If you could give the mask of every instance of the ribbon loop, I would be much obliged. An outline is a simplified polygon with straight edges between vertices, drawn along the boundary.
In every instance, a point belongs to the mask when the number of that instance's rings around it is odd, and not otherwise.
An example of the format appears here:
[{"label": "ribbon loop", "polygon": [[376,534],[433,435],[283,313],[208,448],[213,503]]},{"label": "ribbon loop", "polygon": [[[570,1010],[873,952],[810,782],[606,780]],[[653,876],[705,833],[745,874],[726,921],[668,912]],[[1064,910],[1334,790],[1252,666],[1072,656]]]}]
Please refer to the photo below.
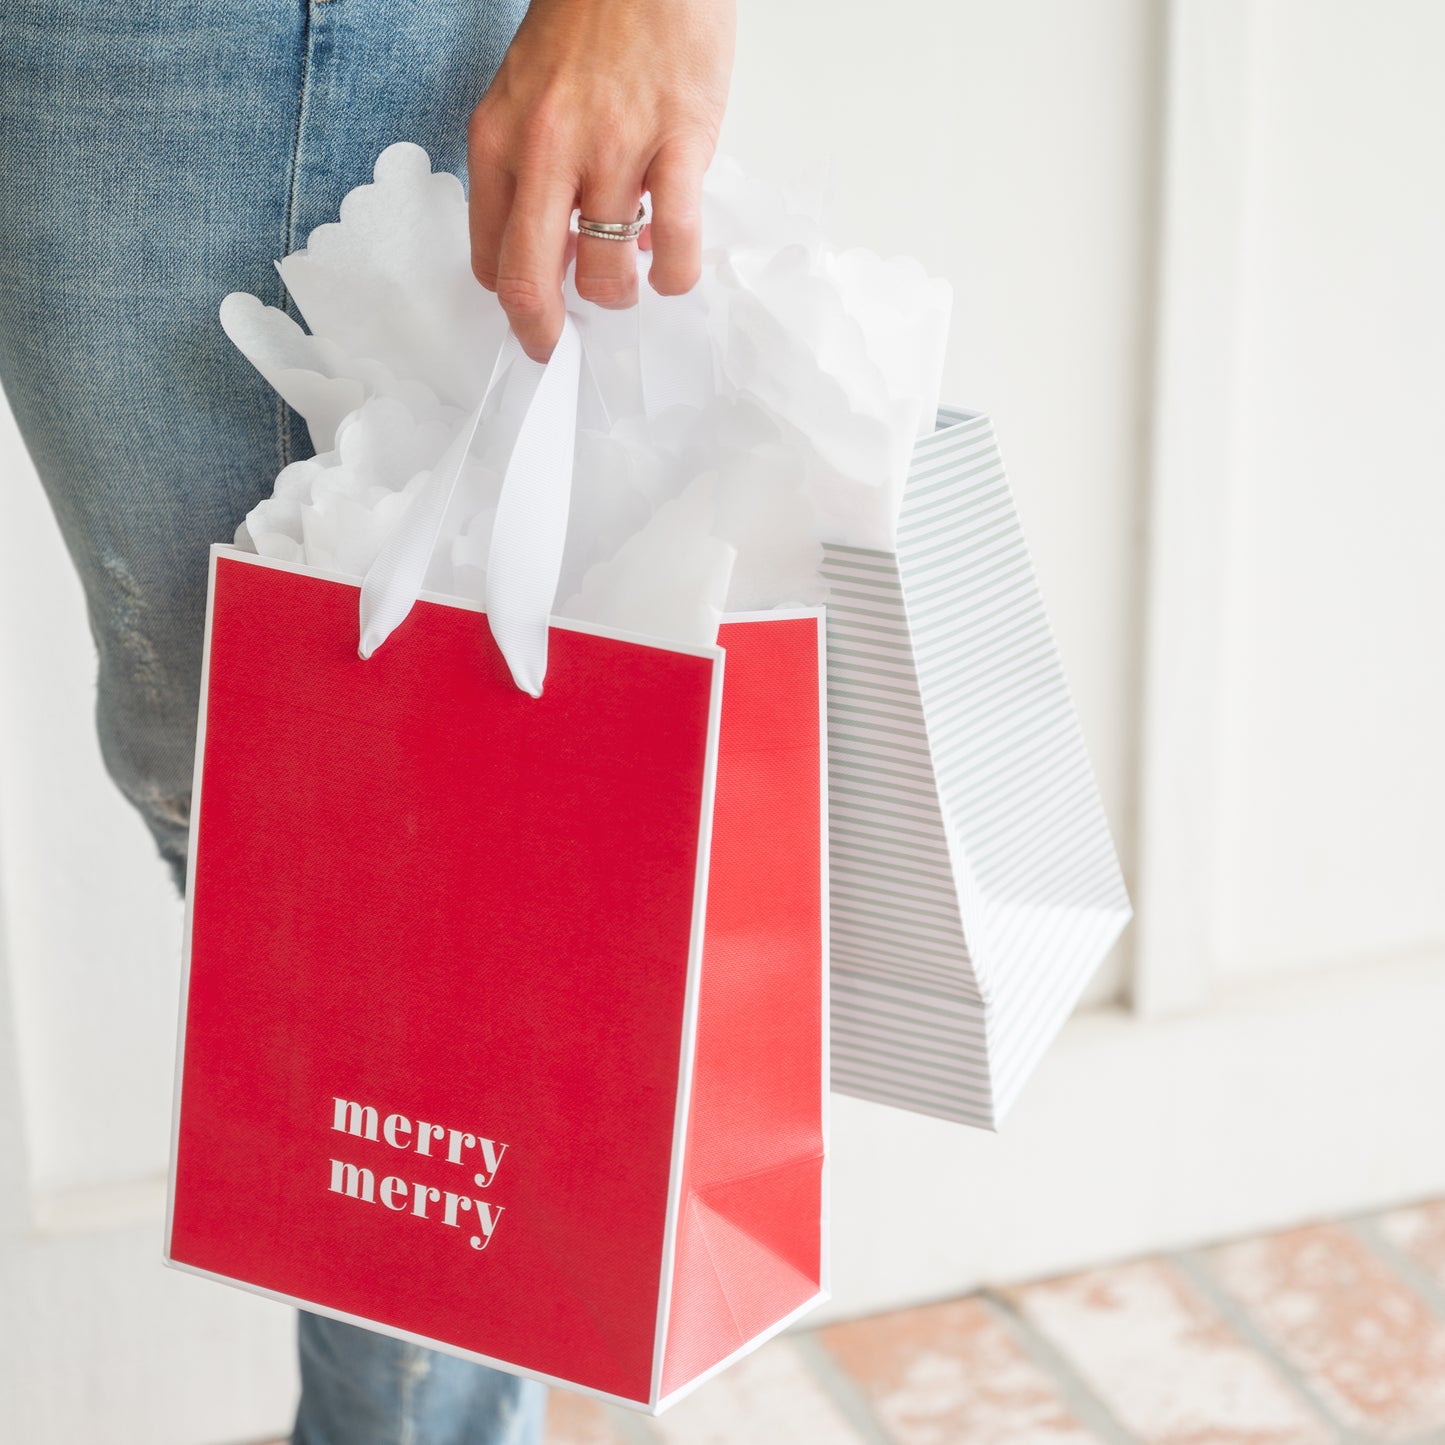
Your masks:
[{"label": "ribbon loop", "polygon": [[[546,672],[548,623],[558,583],[570,505],[582,345],[575,324],[569,315],[551,359],[542,367],[504,474],[491,541],[485,603],[491,629],[519,688],[540,697]],[[503,376],[514,366],[530,366],[514,336],[509,333],[482,398],[376,556],[363,581],[360,598],[360,656],[369,658],[407,616],[419,596],[463,467],[478,434],[485,409]]]}]

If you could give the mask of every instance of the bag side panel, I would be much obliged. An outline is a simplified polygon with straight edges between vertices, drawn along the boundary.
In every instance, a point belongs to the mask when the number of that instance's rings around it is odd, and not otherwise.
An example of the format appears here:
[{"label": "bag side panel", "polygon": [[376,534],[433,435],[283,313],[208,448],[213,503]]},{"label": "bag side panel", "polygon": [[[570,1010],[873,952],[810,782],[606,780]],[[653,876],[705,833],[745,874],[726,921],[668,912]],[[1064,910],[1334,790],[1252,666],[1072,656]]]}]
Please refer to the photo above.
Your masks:
[{"label": "bag side panel", "polygon": [[983,1000],[973,970],[959,908],[960,886],[939,799],[897,559],[890,553],[825,544],[823,572],[829,584],[827,669],[830,853],[831,1038],[834,1088],[850,1095],[989,1128],[993,1112]]},{"label": "bag side panel", "polygon": [[693,1080],[676,1239],[675,1268],[658,1394],[667,1397],[818,1297],[821,1289],[825,1101],[822,811],[819,617],[722,623],[726,665]]},{"label": "bag side panel", "polygon": [[978,415],[920,442],[901,509],[898,533],[899,568],[939,796],[956,864],[966,883],[964,922],[989,1012],[988,1046],[995,1077],[996,1109],[1001,1116],[1129,917],[1129,906],[1105,816],[991,425]]}]

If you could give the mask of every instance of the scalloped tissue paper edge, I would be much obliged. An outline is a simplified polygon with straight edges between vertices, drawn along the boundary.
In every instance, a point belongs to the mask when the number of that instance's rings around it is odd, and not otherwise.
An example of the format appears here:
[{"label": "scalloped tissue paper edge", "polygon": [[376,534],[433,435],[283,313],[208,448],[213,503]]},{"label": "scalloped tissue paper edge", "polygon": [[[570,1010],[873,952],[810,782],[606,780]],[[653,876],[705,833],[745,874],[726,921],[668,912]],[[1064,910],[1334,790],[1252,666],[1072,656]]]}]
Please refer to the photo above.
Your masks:
[{"label": "scalloped tissue paper edge", "polygon": [[[712,643],[723,610],[760,610],[821,601],[823,543],[890,550],[913,442],[934,427],[951,301],[950,289],[915,262],[830,246],[812,215],[723,159],[710,168],[704,191],[704,275],[688,296],[662,299],[645,284],[646,255],[639,255],[639,306],[608,312],[579,299],[569,276],[564,295],[583,347],[571,501],[555,614],[681,642]],[[400,142],[378,157],[372,182],[348,193],[336,222],[320,226],[277,269],[305,324],[243,292],[226,297],[219,315],[229,338],[307,425],[317,454],[287,466],[237,530],[236,545],[267,555],[361,577],[484,397],[482,418],[447,511],[425,581],[430,591],[483,601],[491,524],[529,388],[524,376],[489,389],[508,335],[505,313],[470,271],[466,196],[454,175],[435,172],[421,147]]]}]

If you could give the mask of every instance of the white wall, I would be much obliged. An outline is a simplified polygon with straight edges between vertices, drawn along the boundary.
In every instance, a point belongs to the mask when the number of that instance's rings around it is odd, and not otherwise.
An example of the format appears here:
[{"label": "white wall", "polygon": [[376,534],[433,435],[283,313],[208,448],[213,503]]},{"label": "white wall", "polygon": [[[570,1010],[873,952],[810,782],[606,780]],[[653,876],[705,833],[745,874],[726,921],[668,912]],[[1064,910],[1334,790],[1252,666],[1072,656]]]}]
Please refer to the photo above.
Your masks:
[{"label": "white wall", "polygon": [[0,483],[5,499],[5,525],[0,530],[0,939],[12,977],[32,1189],[39,1194],[148,1178],[165,1166],[179,966],[180,913],[174,890],[143,825],[105,777],[94,733],[95,663],[81,591],[7,408],[0,408]]}]

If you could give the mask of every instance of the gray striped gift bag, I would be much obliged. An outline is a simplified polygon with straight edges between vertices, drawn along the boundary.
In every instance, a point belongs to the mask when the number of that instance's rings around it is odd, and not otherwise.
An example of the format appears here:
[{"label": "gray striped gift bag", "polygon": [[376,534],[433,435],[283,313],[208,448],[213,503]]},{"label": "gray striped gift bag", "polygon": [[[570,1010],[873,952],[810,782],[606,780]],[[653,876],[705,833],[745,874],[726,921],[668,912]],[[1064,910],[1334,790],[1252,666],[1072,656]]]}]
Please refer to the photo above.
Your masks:
[{"label": "gray striped gift bag", "polygon": [[917,444],[901,504],[895,552],[826,544],[831,946],[832,1080],[839,1092],[991,1129],[996,1127],[1132,914],[1105,817],[989,420],[981,414],[943,408],[937,431]]}]

